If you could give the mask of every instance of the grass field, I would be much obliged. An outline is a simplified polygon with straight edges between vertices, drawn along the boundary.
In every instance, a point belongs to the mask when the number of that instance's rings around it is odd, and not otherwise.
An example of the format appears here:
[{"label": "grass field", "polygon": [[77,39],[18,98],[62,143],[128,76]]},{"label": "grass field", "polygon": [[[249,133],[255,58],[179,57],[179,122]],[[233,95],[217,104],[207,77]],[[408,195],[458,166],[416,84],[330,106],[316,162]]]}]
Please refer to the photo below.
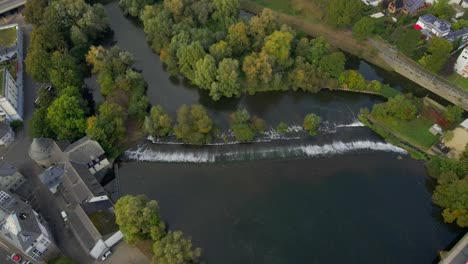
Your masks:
[{"label": "grass field", "polygon": [[17,36],[16,28],[14,27],[10,28],[8,28],[6,29],[0,30],[0,47],[7,47],[12,45],[16,42]]},{"label": "grass field", "polygon": [[456,73],[454,73],[448,77],[447,80],[465,90],[466,91],[468,91],[468,78],[464,78],[458,74]]},{"label": "grass field", "polygon": [[411,121],[403,121],[397,120],[393,118],[387,118],[383,119],[374,117],[374,119],[384,126],[391,130],[396,134],[403,138],[410,143],[417,145],[423,149],[427,150],[438,141],[439,137],[433,135],[429,132],[429,128],[435,123],[427,117],[422,116]]}]

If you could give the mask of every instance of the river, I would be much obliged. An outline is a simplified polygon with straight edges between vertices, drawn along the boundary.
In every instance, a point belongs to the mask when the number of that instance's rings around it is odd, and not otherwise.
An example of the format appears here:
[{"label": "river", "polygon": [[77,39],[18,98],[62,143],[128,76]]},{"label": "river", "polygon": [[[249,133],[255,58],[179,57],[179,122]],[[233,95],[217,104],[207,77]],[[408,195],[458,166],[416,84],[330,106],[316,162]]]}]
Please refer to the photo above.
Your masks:
[{"label": "river", "polygon": [[[145,142],[127,151],[123,156],[118,175],[121,194],[144,194],[159,201],[162,215],[170,229],[179,229],[193,238],[195,244],[203,248],[203,260],[208,263],[431,263],[437,259],[437,252],[448,248],[460,234],[460,230],[441,221],[440,210],[431,203],[431,183],[426,174],[423,163],[411,160],[404,150],[386,143],[356,120],[360,108],[382,102],[382,98],[366,95],[325,91],[315,94],[299,92],[272,92],[213,102],[205,92],[168,77],[157,55],[151,51],[141,25],[124,17],[116,1],[105,5],[114,34],[115,44],[135,55],[135,68],[140,69],[148,85],[147,94],[153,104],[160,104],[174,117],[179,105],[198,103],[204,105],[222,129],[226,129],[228,113],[243,107],[275,127],[281,120],[289,124],[289,134],[279,135],[272,129],[255,144],[221,144],[202,147],[185,146],[176,143],[162,145]],[[359,70],[368,80],[377,79],[400,90],[426,94],[420,87],[393,73],[386,72],[358,59],[350,57],[346,68]],[[324,121],[317,137],[309,138],[300,128],[303,116],[311,112],[318,114]]]}]

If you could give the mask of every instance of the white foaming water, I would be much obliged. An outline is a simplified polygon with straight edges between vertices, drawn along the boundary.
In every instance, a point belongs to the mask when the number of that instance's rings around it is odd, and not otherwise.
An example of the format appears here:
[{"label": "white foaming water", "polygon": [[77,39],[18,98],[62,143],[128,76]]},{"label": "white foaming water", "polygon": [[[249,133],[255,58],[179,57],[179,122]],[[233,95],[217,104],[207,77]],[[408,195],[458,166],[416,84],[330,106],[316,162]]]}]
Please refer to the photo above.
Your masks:
[{"label": "white foaming water", "polygon": [[354,151],[366,150],[390,152],[401,154],[407,154],[406,150],[392,145],[388,143],[367,141],[362,141],[344,142],[339,141],[328,144],[322,145],[308,145],[268,147],[263,149],[261,145],[255,148],[241,148],[237,150],[221,151],[203,149],[203,147],[198,150],[192,151],[180,151],[168,152],[156,151],[146,147],[140,147],[135,150],[129,150],[125,152],[125,157],[130,160],[161,162],[199,163],[210,163],[218,161],[236,161],[266,159],[302,157],[306,156],[311,157],[333,155],[337,155]]},{"label": "white foaming water", "polygon": [[355,120],[355,121],[349,124],[339,125],[335,126],[338,128],[345,127],[365,127],[365,124],[364,124],[358,120]]}]

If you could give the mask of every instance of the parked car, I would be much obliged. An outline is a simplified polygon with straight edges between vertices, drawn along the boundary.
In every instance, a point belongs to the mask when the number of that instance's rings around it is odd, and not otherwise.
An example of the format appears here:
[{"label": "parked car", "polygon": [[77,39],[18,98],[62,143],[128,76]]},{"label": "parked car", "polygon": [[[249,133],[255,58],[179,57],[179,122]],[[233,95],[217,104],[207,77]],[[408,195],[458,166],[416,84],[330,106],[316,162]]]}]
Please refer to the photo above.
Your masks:
[{"label": "parked car", "polygon": [[103,260],[103,261],[107,259],[108,257],[112,255],[112,252],[109,250],[107,251],[102,255],[101,260]]},{"label": "parked car", "polygon": [[10,258],[16,263],[20,263],[23,259],[21,255],[17,253],[13,253],[15,254],[12,254]]},{"label": "parked car", "polygon": [[68,216],[66,212],[65,211],[61,211],[61,216],[64,222],[67,222],[68,220]]}]

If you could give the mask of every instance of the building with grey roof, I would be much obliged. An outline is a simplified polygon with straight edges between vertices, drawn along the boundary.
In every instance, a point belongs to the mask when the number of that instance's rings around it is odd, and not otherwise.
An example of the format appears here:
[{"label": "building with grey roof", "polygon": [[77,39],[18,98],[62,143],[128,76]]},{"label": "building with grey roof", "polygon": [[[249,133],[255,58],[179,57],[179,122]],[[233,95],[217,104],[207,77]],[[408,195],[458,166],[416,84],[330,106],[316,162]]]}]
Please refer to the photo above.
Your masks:
[{"label": "building with grey roof", "polygon": [[[113,204],[97,179],[97,175],[103,174],[110,165],[100,144],[87,136],[71,144],[67,142],[56,142],[50,139],[42,138],[33,139],[29,152],[30,157],[43,167],[49,167],[38,176],[42,183],[53,193],[60,193],[66,203],[65,211],[68,216],[68,224],[82,246],[93,257],[97,259],[109,250],[111,246],[119,241],[123,236],[115,224],[115,216],[113,212]],[[111,228],[99,228],[101,227],[113,227]],[[92,212],[93,207],[96,211]]]},{"label": "building with grey roof", "polygon": [[43,219],[33,210],[31,206],[20,199],[20,198],[9,192],[4,190],[0,190],[0,235],[23,253],[36,260],[51,252],[55,247],[49,232]]},{"label": "building with grey roof", "polygon": [[429,37],[436,36],[440,37],[444,37],[451,33],[451,24],[447,21],[442,19],[438,19],[438,18],[431,14],[426,14],[420,17],[419,17],[418,21],[416,25],[420,26],[422,30],[420,31],[424,34]]},{"label": "building with grey roof", "polygon": [[6,162],[2,162],[1,164],[0,162],[0,189],[11,191],[15,191],[16,190],[23,184],[25,180],[24,176],[20,173],[18,171],[16,167],[10,163]]},{"label": "building with grey roof", "polygon": [[4,121],[0,121],[0,146],[7,146],[11,144],[14,140],[15,136],[15,134],[10,125],[7,121],[3,120]]}]

